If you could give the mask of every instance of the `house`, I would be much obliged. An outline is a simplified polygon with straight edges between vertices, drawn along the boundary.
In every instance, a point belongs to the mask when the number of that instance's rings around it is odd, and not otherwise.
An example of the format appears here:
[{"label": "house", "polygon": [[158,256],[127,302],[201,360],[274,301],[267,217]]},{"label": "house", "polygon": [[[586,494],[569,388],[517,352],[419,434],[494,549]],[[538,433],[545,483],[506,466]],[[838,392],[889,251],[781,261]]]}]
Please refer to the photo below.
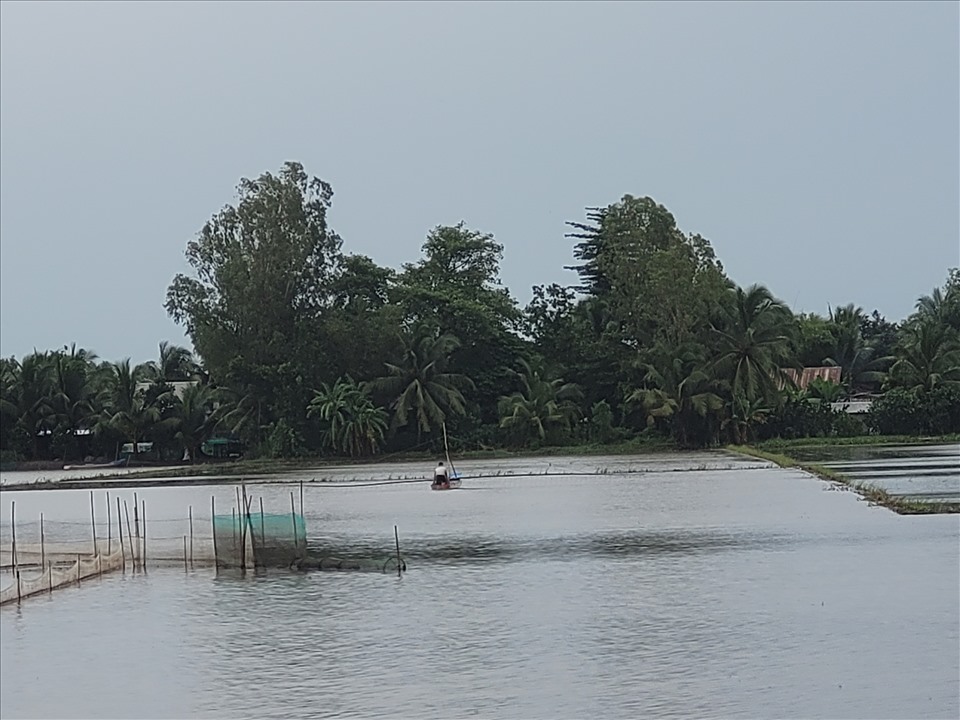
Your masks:
[{"label": "house", "polygon": [[784,369],[784,373],[800,390],[806,390],[814,379],[819,379],[839,385],[841,378],[841,368],[838,366],[819,366],[817,367],[806,367],[798,374],[794,368],[790,368]]},{"label": "house", "polygon": [[846,412],[847,414],[858,415],[868,413],[873,402],[874,398],[870,397],[855,397],[846,401],[831,403],[832,410],[839,412]]},{"label": "house", "polygon": [[[199,381],[194,380],[192,381],[172,381],[165,383],[172,387],[175,395],[178,399],[182,400],[185,390],[190,387],[197,385]],[[138,382],[136,386],[136,392],[140,393],[145,392],[154,384],[151,382]]]}]

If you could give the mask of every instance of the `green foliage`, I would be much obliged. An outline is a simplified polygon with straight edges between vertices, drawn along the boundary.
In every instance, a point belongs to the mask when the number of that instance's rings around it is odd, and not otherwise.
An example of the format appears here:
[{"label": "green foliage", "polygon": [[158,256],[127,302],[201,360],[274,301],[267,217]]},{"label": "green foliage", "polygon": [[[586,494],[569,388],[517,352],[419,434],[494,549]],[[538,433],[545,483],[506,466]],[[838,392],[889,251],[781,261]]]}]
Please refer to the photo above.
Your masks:
[{"label": "green foliage", "polygon": [[522,316],[508,290],[499,284],[499,265],[503,248],[491,235],[469,229],[462,222],[455,226],[438,226],[429,233],[422,248],[423,256],[417,264],[406,264],[392,293],[406,323],[431,325],[441,334],[457,337],[458,344],[451,349],[447,364],[450,372],[470,378],[473,387],[462,389],[477,406],[483,422],[496,422],[496,399],[510,381],[508,366],[521,351],[522,345],[514,332]]},{"label": "green foliage", "polygon": [[843,399],[845,392],[842,386],[827,380],[818,377],[813,379],[808,386],[806,394],[808,398],[821,401],[825,403],[833,403],[841,401]]},{"label": "green foliage", "polygon": [[658,345],[639,363],[644,375],[643,384],[626,395],[625,407],[628,412],[632,408],[639,408],[644,412],[647,428],[657,427],[670,433],[680,447],[703,446],[716,442],[722,420],[721,415],[724,405],[718,380],[712,375],[703,355],[703,348],[693,343],[676,348]]},{"label": "green foliage", "polygon": [[661,342],[676,346],[689,341],[704,327],[726,288],[727,281],[708,241],[698,235],[685,235],[679,230],[673,217],[664,207],[648,197],[639,199],[626,194],[620,202],[601,209],[590,209],[588,218],[593,224],[567,223],[577,230],[572,236],[581,239],[573,254],[584,263],[574,267],[581,276],[583,290],[593,296],[607,299],[615,319],[622,329],[623,341],[634,348]]},{"label": "green foliage", "polygon": [[502,396],[499,403],[500,427],[506,431],[508,442],[517,445],[561,444],[569,439],[572,424],[580,417],[580,411],[577,403],[583,396],[576,385],[564,382],[562,378],[547,379],[541,369],[522,359],[519,377],[521,390],[508,396]]},{"label": "green foliage", "polygon": [[960,386],[960,342],[950,326],[926,318],[922,318],[904,327],[897,356],[890,369],[888,383],[889,387],[918,391],[931,391],[941,386]]},{"label": "green foliage", "polygon": [[316,391],[313,399],[308,406],[308,415],[318,417],[323,426],[322,435],[324,446],[336,453],[343,453],[353,457],[375,454],[381,447],[388,424],[388,415],[383,409],[374,405],[366,391],[349,376],[337,380],[332,386],[324,383],[321,390]]},{"label": "green foliage", "polygon": [[[289,162],[279,172],[240,182],[237,202],[214,215],[185,250],[191,273],[178,275],[167,290],[166,309],[188,331],[195,351],[161,342],[157,359],[143,365],[104,362],[77,346],[0,360],[0,454],[28,459],[112,456],[120,443],[152,441],[160,459],[198,458],[205,439],[225,434],[268,458],[323,453],[359,457],[439,443],[439,429],[446,427],[456,448],[490,450],[503,442],[529,448],[591,442],[595,448],[622,440],[621,449],[667,440],[686,448],[767,438],[847,437],[866,432],[946,433],[957,430],[960,384],[960,269],[950,269],[945,285],[918,299],[916,312],[900,326],[851,304],[832,309],[828,318],[794,314],[763,285],[740,288],[728,280],[707,239],[680,231],[673,214],[650,198],[627,195],[608,206],[588,209],[585,223],[571,223],[579,287],[537,286],[523,313],[499,279],[503,247],[492,235],[458,224],[430,229],[418,260],[393,271],[362,255],[342,255],[340,238],[327,225],[333,188]],[[784,369],[825,364],[841,367],[841,386],[814,381],[804,394],[785,383]],[[850,395],[886,391],[865,420],[832,410],[830,404]]]},{"label": "green foliage", "polygon": [[826,358],[834,354],[836,341],[833,322],[816,314],[802,314],[797,317],[797,361],[801,367],[813,367],[822,366]]},{"label": "green foliage", "polygon": [[322,314],[334,305],[336,280],[341,266],[340,239],[326,224],[333,192],[329,184],[317,178],[309,178],[299,163],[287,163],[277,176],[266,172],[255,180],[241,179],[237,206],[227,206],[205,224],[196,239],[187,244],[186,258],[193,270],[192,276],[178,274],[168,289],[166,308],[175,321],[184,325],[213,380],[233,386],[241,375],[240,394],[256,394],[264,423],[282,417],[299,426],[304,424],[302,398],[306,389],[318,381]]},{"label": "green foliage", "polygon": [[728,382],[732,396],[748,403],[759,401],[770,403],[776,398],[778,389],[785,381],[784,369],[795,365],[792,340],[793,318],[788,308],[762,286],[755,285],[745,290],[738,287],[729,291],[732,299],[719,323],[713,326],[719,354],[715,362],[715,372]]},{"label": "green foliage", "polygon": [[801,394],[787,396],[779,407],[770,414],[766,422],[758,434],[760,439],[780,438],[787,439],[806,437],[829,437],[834,435],[834,427],[837,416],[828,403],[809,398]]},{"label": "green foliage", "polygon": [[264,443],[261,454],[267,457],[276,459],[301,457],[307,453],[303,437],[282,418],[268,426]]},{"label": "green foliage", "polygon": [[398,339],[401,352],[398,362],[386,364],[387,374],[372,381],[369,386],[374,395],[386,398],[393,413],[391,428],[402,428],[413,422],[416,428],[418,445],[423,434],[438,432],[447,418],[465,415],[463,391],[473,387],[472,381],[464,375],[446,371],[451,352],[459,345],[459,340],[451,334],[439,334],[428,324],[420,324],[401,333]]},{"label": "green foliage", "polygon": [[851,304],[833,309],[830,318],[834,340],[834,346],[830,356],[824,359],[824,365],[841,366],[841,384],[849,396],[856,392],[877,388],[884,379],[883,369],[889,365],[891,358],[877,355],[877,346],[868,343],[864,338],[863,329],[869,320],[862,309]]},{"label": "green foliage", "polygon": [[887,392],[872,404],[868,418],[868,425],[879,433],[886,435],[941,435],[960,432],[960,388],[953,385],[942,385],[932,390],[895,388]]},{"label": "green foliage", "polygon": [[592,443],[605,444],[612,442],[616,439],[617,434],[613,424],[614,419],[613,412],[609,404],[602,400],[592,404],[589,428],[589,438]]}]

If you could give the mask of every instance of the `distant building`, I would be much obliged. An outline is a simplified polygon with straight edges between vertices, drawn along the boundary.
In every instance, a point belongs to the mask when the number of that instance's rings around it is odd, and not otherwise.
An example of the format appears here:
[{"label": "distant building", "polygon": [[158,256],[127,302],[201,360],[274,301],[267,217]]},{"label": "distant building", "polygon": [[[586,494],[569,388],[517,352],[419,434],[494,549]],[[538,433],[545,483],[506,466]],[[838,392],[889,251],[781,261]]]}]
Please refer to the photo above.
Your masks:
[{"label": "distant building", "polygon": [[858,415],[867,413],[869,411],[874,398],[855,398],[846,401],[831,403],[831,408],[837,412],[846,412],[847,414]]},{"label": "distant building", "polygon": [[[185,390],[190,387],[197,385],[200,382],[195,380],[193,381],[172,381],[165,383],[172,387],[175,395],[178,399],[182,400]],[[154,384],[151,382],[138,382],[136,386],[136,392],[145,392]]]},{"label": "distant building", "polygon": [[819,379],[839,385],[841,378],[841,368],[838,366],[819,366],[817,367],[806,367],[798,374],[796,370],[792,368],[788,368],[784,370],[785,375],[792,380],[799,389],[804,390],[808,388],[811,382],[815,379]]}]

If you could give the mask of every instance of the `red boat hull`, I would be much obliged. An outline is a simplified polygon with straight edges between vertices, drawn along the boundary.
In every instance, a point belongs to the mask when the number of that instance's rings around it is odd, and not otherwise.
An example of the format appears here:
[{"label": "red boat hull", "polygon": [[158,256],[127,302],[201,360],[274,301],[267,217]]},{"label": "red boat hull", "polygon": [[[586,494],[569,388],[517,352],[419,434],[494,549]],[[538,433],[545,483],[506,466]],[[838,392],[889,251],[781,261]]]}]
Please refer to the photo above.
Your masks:
[{"label": "red boat hull", "polygon": [[461,480],[457,479],[453,479],[446,483],[431,483],[431,490],[448,490],[457,489],[461,487]]}]

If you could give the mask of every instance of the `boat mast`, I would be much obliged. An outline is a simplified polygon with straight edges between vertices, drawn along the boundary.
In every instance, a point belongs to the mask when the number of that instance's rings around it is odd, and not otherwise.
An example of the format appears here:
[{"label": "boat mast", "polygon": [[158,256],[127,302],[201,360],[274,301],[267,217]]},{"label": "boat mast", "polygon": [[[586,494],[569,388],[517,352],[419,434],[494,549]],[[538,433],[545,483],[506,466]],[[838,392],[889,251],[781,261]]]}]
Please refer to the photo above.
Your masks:
[{"label": "boat mast", "polygon": [[442,427],[446,460],[448,465],[451,469],[454,475],[456,474],[456,471],[451,460],[449,453],[445,423],[442,423]]}]

